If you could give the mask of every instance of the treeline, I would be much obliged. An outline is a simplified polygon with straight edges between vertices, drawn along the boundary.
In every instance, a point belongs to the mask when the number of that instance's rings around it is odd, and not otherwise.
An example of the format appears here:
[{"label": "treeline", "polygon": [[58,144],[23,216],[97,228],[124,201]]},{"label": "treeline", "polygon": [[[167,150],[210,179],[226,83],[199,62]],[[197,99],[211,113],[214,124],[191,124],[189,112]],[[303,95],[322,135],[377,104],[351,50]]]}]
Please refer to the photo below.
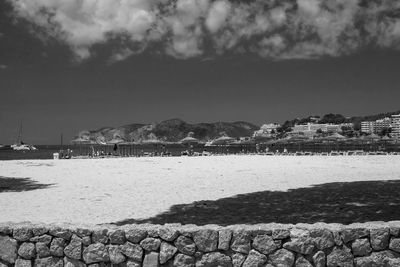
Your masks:
[{"label": "treeline", "polygon": [[317,115],[304,118],[298,118],[291,120],[287,120],[278,131],[281,132],[288,132],[290,128],[297,124],[305,124],[315,122],[317,121],[322,124],[329,123],[333,124],[350,123],[354,123],[354,130],[360,130],[361,126],[361,121],[373,121],[385,118],[385,117],[389,117],[395,114],[400,114],[400,110],[395,112],[382,113],[374,115],[362,116],[346,117],[341,114],[335,114],[331,113],[323,115],[322,118]]}]

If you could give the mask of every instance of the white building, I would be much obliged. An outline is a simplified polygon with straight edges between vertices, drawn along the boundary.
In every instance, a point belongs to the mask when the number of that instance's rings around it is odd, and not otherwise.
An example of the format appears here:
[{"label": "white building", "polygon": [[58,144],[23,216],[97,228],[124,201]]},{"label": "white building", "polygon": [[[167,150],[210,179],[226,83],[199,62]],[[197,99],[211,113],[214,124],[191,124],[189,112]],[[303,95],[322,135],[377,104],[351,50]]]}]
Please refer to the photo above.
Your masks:
[{"label": "white building", "polygon": [[393,137],[398,138],[400,138],[400,114],[396,114],[398,115],[392,115],[391,120],[392,118],[392,133]]},{"label": "white building", "polygon": [[255,131],[253,135],[254,137],[261,136],[269,136],[272,134],[277,132],[277,129],[281,127],[281,125],[279,124],[273,123],[269,123],[271,124],[265,124],[260,127],[260,130]]},{"label": "white building", "polygon": [[370,134],[372,133],[379,134],[383,129],[392,127],[392,119],[387,117],[384,118],[379,120],[373,121],[362,121],[361,124],[361,132]]},{"label": "white building", "polygon": [[300,125],[296,125],[292,128],[292,132],[297,133],[302,133],[306,135],[312,135],[316,133],[319,130],[326,133],[326,132],[331,133],[337,133],[342,132],[342,127],[348,127],[353,128],[353,123],[333,124],[324,124],[306,123],[308,124]]}]

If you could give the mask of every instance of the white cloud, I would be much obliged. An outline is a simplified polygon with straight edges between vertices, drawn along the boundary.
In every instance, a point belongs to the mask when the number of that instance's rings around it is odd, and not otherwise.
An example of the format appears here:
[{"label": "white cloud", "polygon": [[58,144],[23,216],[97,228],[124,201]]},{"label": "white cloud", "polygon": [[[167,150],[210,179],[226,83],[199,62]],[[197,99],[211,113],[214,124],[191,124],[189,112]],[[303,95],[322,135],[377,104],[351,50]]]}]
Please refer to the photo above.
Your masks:
[{"label": "white cloud", "polygon": [[217,32],[224,24],[225,23],[229,13],[231,6],[228,1],[221,0],[217,0],[219,1],[214,2],[211,7],[208,13],[208,15],[205,24],[210,32],[213,33]]},{"label": "white cloud", "polygon": [[95,55],[94,45],[107,44],[112,40],[120,38],[124,40],[117,48],[112,47],[111,61],[119,61],[141,52],[153,44],[163,48],[166,54],[179,58],[186,58],[202,56],[211,57],[227,52],[241,53],[251,52],[267,58],[279,59],[296,58],[318,58],[324,56],[338,56],[351,53],[361,47],[372,44],[382,48],[400,49],[400,19],[394,15],[400,10],[400,0],[364,1],[361,6],[360,0],[324,0],[268,1],[260,0],[236,2],[225,0],[66,0],[7,0],[13,5],[15,18],[26,20],[41,30],[33,33],[43,41],[43,32],[63,42],[71,48],[77,60],[83,60]]}]

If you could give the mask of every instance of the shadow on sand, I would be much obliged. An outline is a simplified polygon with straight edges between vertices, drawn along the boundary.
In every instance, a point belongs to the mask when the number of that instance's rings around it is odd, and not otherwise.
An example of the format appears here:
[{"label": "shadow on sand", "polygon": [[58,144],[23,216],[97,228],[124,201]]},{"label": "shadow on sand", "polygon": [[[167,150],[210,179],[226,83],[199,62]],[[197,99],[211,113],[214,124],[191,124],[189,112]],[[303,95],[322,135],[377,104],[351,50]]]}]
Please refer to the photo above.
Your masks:
[{"label": "shadow on sand", "polygon": [[0,193],[5,192],[15,192],[28,191],[47,188],[55,184],[42,184],[38,183],[30,178],[17,178],[0,176]]},{"label": "shadow on sand", "polygon": [[171,223],[194,224],[200,225],[211,224],[227,225],[236,224],[251,224],[275,222],[282,223],[309,223],[320,222],[349,224],[355,222],[400,220],[400,181],[393,180],[389,181],[379,181],[336,183],[321,184],[306,188],[293,189],[286,192],[276,191],[265,191],[239,195],[214,201],[202,201],[172,206],[169,211],[144,220],[128,219],[114,223],[120,225],[134,223],[153,223],[158,224]]}]

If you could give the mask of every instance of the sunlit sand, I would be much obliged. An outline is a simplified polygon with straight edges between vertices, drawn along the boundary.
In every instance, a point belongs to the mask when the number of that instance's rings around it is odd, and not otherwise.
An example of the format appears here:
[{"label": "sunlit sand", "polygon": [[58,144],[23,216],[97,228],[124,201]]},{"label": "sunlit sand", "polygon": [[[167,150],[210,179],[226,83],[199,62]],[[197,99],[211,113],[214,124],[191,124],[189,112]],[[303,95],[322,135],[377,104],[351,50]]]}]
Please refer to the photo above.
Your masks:
[{"label": "sunlit sand", "polygon": [[333,182],[369,181],[374,180],[400,180],[400,156],[342,156],[334,157],[312,156],[257,156],[253,155],[241,156],[226,156],[196,157],[170,157],[102,159],[0,161],[0,177],[30,178],[42,184],[54,184],[50,187],[28,191],[0,193],[0,221],[68,222],[75,223],[106,223],[124,220],[129,218],[140,219],[151,217],[168,210],[172,205],[188,203],[201,200],[214,200],[235,195],[268,190],[285,190]]}]

